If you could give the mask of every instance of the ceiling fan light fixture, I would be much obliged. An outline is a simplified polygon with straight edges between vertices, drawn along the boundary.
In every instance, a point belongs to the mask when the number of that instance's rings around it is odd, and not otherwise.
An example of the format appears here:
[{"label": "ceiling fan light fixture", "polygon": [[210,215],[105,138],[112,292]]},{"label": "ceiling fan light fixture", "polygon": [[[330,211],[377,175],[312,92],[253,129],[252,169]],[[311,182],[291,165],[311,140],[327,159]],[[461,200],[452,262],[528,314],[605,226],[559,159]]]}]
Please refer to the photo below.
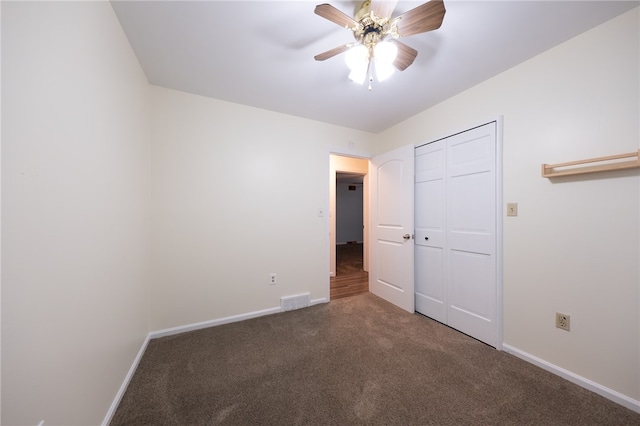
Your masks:
[{"label": "ceiling fan light fixture", "polygon": [[394,72],[392,66],[402,71],[412,64],[418,51],[395,39],[436,30],[442,25],[446,11],[443,0],[429,0],[425,3],[395,17],[391,17],[397,1],[365,0],[353,19],[328,3],[316,5],[314,12],[324,18],[352,31],[356,44],[344,44],[315,56],[314,60],[323,61],[343,52],[347,52],[346,62],[350,69],[349,79],[362,83],[368,77],[370,91],[374,72],[379,81],[386,79]]},{"label": "ceiling fan light fixture", "polygon": [[[397,16],[392,16],[398,0],[365,0],[353,18],[327,3],[317,5],[313,13],[351,31],[356,42],[355,44],[343,44],[313,57],[317,61],[323,61],[344,52],[350,53],[347,63],[351,71],[349,78],[360,82],[369,77],[369,91],[374,73],[380,82],[390,76],[393,71],[388,64],[402,72],[411,65],[418,54],[417,50],[397,40],[399,38],[436,30],[442,25],[446,11],[443,0],[429,0],[423,4]],[[364,65],[366,61],[366,72]]]}]

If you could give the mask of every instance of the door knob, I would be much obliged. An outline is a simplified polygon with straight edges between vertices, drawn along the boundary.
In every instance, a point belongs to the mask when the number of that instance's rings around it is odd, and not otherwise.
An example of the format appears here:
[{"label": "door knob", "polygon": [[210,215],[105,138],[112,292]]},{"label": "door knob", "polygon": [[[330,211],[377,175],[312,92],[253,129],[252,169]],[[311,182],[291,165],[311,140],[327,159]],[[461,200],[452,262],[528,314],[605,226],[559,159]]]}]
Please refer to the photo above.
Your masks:
[{"label": "door knob", "polygon": [[425,237],[425,241],[428,241],[429,238],[427,237]]},{"label": "door knob", "polygon": [[404,234],[403,237],[404,240],[409,240],[411,238],[410,234]]}]

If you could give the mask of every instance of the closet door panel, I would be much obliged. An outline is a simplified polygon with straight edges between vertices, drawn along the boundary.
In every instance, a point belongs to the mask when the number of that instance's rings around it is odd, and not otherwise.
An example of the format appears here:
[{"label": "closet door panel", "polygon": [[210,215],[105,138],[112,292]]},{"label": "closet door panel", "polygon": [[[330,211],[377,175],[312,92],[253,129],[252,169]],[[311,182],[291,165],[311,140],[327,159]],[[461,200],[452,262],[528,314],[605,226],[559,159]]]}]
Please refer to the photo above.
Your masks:
[{"label": "closet door panel", "polygon": [[445,180],[446,155],[445,146],[441,141],[416,149],[416,168],[415,198],[416,212],[421,212],[415,216],[415,271],[416,311],[428,316],[441,322],[446,323],[445,255],[446,227]]},{"label": "closet door panel", "polygon": [[447,283],[448,325],[489,344],[495,345],[497,333],[496,320],[496,218],[495,145],[495,125],[492,123],[448,138],[446,191],[447,203]]}]

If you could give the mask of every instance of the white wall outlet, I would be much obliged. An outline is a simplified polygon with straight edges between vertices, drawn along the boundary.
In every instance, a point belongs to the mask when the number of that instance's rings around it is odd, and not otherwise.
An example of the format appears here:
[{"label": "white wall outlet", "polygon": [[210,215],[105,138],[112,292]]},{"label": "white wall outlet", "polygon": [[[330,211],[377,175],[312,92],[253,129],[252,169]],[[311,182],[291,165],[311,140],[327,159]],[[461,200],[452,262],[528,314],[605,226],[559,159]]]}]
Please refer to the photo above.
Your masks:
[{"label": "white wall outlet", "polygon": [[556,312],[556,327],[567,331],[570,331],[570,316],[568,315]]},{"label": "white wall outlet", "polygon": [[269,276],[269,284],[271,285],[275,285],[277,282],[277,274],[275,273],[271,273]]},{"label": "white wall outlet", "polygon": [[507,216],[518,216],[518,204],[516,203],[507,203]]}]

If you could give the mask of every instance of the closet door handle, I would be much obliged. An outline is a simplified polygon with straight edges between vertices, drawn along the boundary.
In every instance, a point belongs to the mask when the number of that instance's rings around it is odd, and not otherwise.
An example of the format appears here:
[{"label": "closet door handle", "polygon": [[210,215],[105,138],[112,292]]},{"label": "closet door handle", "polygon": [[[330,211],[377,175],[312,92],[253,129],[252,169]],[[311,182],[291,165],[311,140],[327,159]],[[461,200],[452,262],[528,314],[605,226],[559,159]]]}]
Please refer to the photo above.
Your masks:
[{"label": "closet door handle", "polygon": [[403,238],[405,241],[410,239],[411,237],[411,235],[409,234],[405,234],[404,233]]}]

